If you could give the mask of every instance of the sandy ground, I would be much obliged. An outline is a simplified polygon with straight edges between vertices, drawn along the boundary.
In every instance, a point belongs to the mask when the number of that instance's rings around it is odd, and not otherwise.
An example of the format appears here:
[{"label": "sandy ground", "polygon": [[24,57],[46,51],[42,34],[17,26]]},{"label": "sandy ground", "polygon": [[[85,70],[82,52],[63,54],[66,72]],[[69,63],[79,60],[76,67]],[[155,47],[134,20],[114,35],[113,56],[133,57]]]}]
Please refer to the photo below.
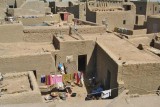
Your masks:
[{"label": "sandy ground", "polygon": [[[59,99],[52,100],[48,102],[44,100],[45,103],[46,102],[49,106],[62,103],[70,102],[74,102],[73,103],[77,101],[85,101],[85,98],[87,94],[86,88],[84,87],[85,86],[81,87],[74,85],[76,86],[72,87],[72,93],[76,93],[77,94],[76,97],[70,97],[70,96],[65,99],[67,100],[62,100],[58,98]],[[44,96],[42,96],[43,98],[44,99]]]}]

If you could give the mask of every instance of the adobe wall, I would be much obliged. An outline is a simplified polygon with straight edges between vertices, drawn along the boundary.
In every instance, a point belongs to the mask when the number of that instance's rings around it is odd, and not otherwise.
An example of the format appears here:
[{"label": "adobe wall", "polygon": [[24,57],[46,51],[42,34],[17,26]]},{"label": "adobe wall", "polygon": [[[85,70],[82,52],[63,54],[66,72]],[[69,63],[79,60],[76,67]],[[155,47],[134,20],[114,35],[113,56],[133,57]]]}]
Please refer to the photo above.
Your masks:
[{"label": "adobe wall", "polygon": [[[80,34],[90,34],[101,33],[105,33],[106,31],[106,30],[105,26],[85,26],[81,25],[83,26],[77,27],[77,32]],[[74,30],[74,27],[73,28]],[[91,34],[91,36],[92,36],[92,35]]]},{"label": "adobe wall", "polygon": [[147,29],[142,29],[138,30],[133,30],[133,35],[141,35],[142,33],[142,35],[147,33]]},{"label": "adobe wall", "polygon": [[[89,10],[88,6],[85,7],[87,7],[86,10],[86,21],[90,21],[96,23],[96,16],[97,18],[96,12],[93,12]],[[101,24],[101,23],[100,22],[100,24]]]},{"label": "adobe wall", "polygon": [[80,10],[79,5],[76,5],[71,7],[66,7],[67,12],[74,14],[74,17],[79,19],[80,18],[79,15],[79,8]]},{"label": "adobe wall", "polygon": [[10,14],[16,17],[21,16],[35,16],[35,15],[39,16],[43,16],[45,14],[38,11],[26,9],[16,8],[18,9],[14,9],[13,13]]},{"label": "adobe wall", "polygon": [[77,41],[60,42],[60,51],[56,53],[57,55],[57,60],[56,64],[60,63],[59,62],[63,63],[67,63],[66,60],[66,56],[73,56],[73,61],[77,62],[76,63],[76,67],[75,67],[78,71],[78,55],[87,55],[87,61],[86,70],[85,72],[87,77],[91,77],[92,74],[93,76],[93,72],[94,74],[96,70],[95,66],[96,68],[96,64],[95,51],[96,53],[95,46],[95,42],[93,41],[88,40],[82,41],[79,40]]},{"label": "adobe wall", "polygon": [[10,56],[0,57],[0,72],[3,73],[16,72],[29,71],[36,70],[37,76],[37,80],[39,84],[40,82],[40,76],[45,74],[49,74],[51,72],[55,71],[55,66],[54,68],[55,63],[54,59],[51,54],[52,53],[42,53],[40,54],[29,54],[24,55]]},{"label": "adobe wall", "polygon": [[[151,61],[142,63],[138,63],[128,64],[124,65],[120,63],[120,60],[115,59],[115,56],[108,50],[104,48],[102,47],[104,46],[98,44],[96,49],[97,50],[96,55],[96,66],[98,81],[99,81],[106,86],[106,89],[111,89],[119,87],[119,89],[117,90],[112,91],[112,97],[116,97],[121,90],[122,86],[127,89],[128,89],[130,94],[147,94],[154,93],[156,92],[152,90],[157,90],[159,86],[160,82],[160,73],[159,75],[160,69],[160,63],[158,62]],[[107,72],[110,72],[110,76],[108,76],[109,73]],[[111,81],[110,82],[110,83],[107,82]],[[108,85],[109,83],[110,85],[110,86]],[[111,78],[110,80],[108,79]],[[151,91],[153,92],[148,92]]]},{"label": "adobe wall", "polygon": [[67,12],[74,14],[75,18],[81,19],[82,20],[86,20],[86,15],[85,17],[86,13],[86,4],[84,3],[80,3],[80,4],[68,7],[66,7]]},{"label": "adobe wall", "polygon": [[24,2],[25,4],[25,0],[16,0],[16,5],[18,9]]},{"label": "adobe wall", "polygon": [[40,27],[35,27],[33,30],[33,27],[28,27],[24,28],[24,41],[27,42],[47,42],[52,43],[53,41],[53,35],[58,34],[62,33],[60,34],[64,35],[62,34],[69,34],[69,27],[59,27],[59,28],[51,26],[44,27],[42,26],[38,26]]},{"label": "adobe wall", "polygon": [[[157,90],[160,85],[159,86],[160,82],[160,63],[158,62],[156,63],[146,63],[138,64],[124,65],[121,70],[122,70],[121,73],[121,80],[123,80],[124,84],[124,85],[128,90],[129,88],[129,93],[134,94],[149,94],[149,92],[147,92],[147,91],[151,91],[151,93],[156,93],[152,90]],[[146,91],[144,90],[148,90]]]},{"label": "adobe wall", "polygon": [[33,15],[45,15],[45,5],[43,1],[25,1],[27,2],[23,3],[24,4],[19,7],[21,8],[14,9],[14,16],[18,16]]},{"label": "adobe wall", "polygon": [[[69,26],[56,27],[54,26],[35,26],[37,27],[32,28],[34,27],[24,27],[24,38],[23,40],[27,42],[48,42],[52,43],[53,41],[53,35],[65,35],[67,34],[68,36],[69,32],[69,28],[70,30]],[[105,26],[92,25],[92,24],[91,22],[88,26],[86,25],[77,25],[77,33],[81,34],[79,35],[84,34],[99,33],[104,33],[106,31]],[[75,34],[73,30],[75,29],[73,28],[75,27],[71,26],[71,31],[74,35]],[[90,25],[91,23],[91,27]]]},{"label": "adobe wall", "polygon": [[158,3],[154,2],[139,1],[138,1],[132,1],[136,6],[136,14],[145,15],[147,20],[147,16],[154,15],[154,14],[158,14],[159,12],[158,7]]},{"label": "adobe wall", "polygon": [[0,8],[0,20],[3,20],[5,18],[6,14],[5,15],[6,9],[1,7]]},{"label": "adobe wall", "polygon": [[86,20],[86,3],[83,3],[79,4],[79,19],[84,20]]},{"label": "adobe wall", "polygon": [[159,13],[158,7],[158,5],[159,7],[158,2],[148,2],[147,5],[147,11],[146,15],[148,16],[153,15],[155,15]]},{"label": "adobe wall", "polygon": [[[103,20],[105,19],[108,26],[107,29],[113,31],[115,27],[119,27],[128,29],[132,30],[134,27],[135,21],[135,17],[136,17],[134,13],[135,12],[129,11],[124,11],[120,12],[116,11],[118,12],[104,12],[106,13],[102,12],[96,12],[96,23],[101,24],[102,24],[102,20]],[[115,17],[118,17],[118,20],[115,20]],[[124,23],[125,20],[125,25]]]},{"label": "adobe wall", "polygon": [[155,17],[157,16],[150,16],[149,18],[148,16],[147,25],[147,33],[156,33],[160,32],[160,17],[159,16]]},{"label": "adobe wall", "polygon": [[45,21],[50,21],[59,22],[60,20],[60,16],[57,14],[56,14],[52,16],[46,16],[34,18],[18,18],[18,21],[21,21],[25,27],[26,26],[33,25],[43,23]]},{"label": "adobe wall", "polygon": [[20,23],[17,23],[13,24],[1,24],[0,27],[0,33],[1,31],[0,38],[0,42],[3,43],[18,42],[22,42],[23,40],[23,35],[24,37],[23,30],[23,25]]},{"label": "adobe wall", "polygon": [[145,23],[146,20],[145,17],[146,19],[145,15],[136,15],[136,20],[135,24],[138,26],[143,26]]},{"label": "adobe wall", "polygon": [[147,9],[146,11],[147,7],[147,2],[135,1],[131,1],[135,4],[136,8],[136,14],[143,15],[145,15],[146,16]]},{"label": "adobe wall", "polygon": [[[102,47],[97,44],[96,47],[96,63],[97,77],[98,81],[102,83],[102,85],[104,85],[106,89],[109,89],[118,88],[118,80],[117,82],[118,74],[118,70],[119,66],[118,65],[112,57],[113,56],[108,55],[110,54],[108,53],[104,50],[103,49]],[[112,97],[116,97],[118,94],[118,90],[113,90],[112,93]],[[107,72],[110,72],[111,75],[109,76]],[[110,81],[110,87],[109,85],[108,81],[109,82]],[[108,77],[110,77],[110,80],[109,79]]]}]

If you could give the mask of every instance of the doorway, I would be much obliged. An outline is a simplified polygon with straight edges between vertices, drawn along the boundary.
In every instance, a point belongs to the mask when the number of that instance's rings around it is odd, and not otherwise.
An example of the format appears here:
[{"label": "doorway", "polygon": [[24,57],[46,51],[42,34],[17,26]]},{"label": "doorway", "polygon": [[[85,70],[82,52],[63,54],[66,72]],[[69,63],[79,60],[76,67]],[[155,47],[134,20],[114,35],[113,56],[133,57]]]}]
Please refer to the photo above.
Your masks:
[{"label": "doorway", "polygon": [[61,20],[64,21],[64,13],[60,13]]},{"label": "doorway", "polygon": [[83,71],[83,73],[86,69],[87,57],[87,55],[79,55],[78,58],[78,71]]},{"label": "doorway", "polygon": [[37,75],[36,70],[32,70],[36,79],[37,79]]}]

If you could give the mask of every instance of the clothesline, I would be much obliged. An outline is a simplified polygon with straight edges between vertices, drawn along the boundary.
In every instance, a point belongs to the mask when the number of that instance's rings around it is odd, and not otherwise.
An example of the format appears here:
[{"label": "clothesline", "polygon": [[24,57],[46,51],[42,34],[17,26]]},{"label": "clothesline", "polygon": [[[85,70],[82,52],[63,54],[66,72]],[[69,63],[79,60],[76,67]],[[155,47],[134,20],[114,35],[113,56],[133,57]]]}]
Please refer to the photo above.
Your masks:
[{"label": "clothesline", "polygon": [[[113,90],[119,89],[125,87],[123,86],[121,87],[119,87],[110,89],[108,89],[112,91]],[[89,94],[86,95],[90,95],[102,93],[102,90],[101,92],[97,92]]]}]

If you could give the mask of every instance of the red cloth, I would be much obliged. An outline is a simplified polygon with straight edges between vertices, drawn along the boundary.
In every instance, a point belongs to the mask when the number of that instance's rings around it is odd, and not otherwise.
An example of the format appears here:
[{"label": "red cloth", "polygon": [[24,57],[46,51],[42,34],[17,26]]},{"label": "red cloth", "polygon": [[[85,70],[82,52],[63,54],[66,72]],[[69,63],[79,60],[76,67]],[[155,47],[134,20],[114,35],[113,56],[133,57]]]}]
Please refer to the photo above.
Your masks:
[{"label": "red cloth", "polygon": [[74,79],[76,79],[76,83],[79,84],[80,81],[83,74],[84,73],[80,72],[78,73],[74,73]]}]

